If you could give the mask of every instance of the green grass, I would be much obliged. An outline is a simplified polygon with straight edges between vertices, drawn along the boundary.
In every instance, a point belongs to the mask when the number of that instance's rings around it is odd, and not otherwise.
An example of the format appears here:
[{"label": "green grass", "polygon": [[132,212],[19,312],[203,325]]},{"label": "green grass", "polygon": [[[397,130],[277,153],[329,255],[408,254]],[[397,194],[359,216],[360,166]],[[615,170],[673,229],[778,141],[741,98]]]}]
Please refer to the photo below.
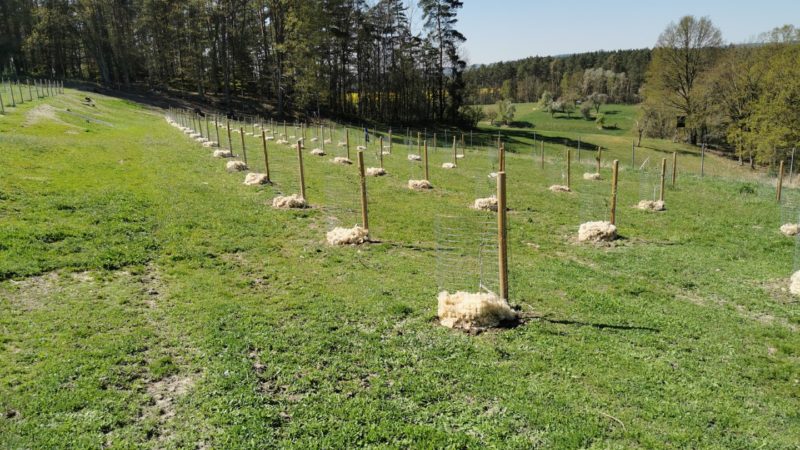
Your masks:
[{"label": "green grass", "polygon": [[[592,167],[587,156],[573,166],[574,195],[552,195],[546,188],[561,177],[558,141],[548,142],[545,170],[525,148],[532,136],[507,134],[515,152],[508,155],[512,303],[528,318],[520,327],[471,336],[436,325],[436,295],[444,269],[475,278],[474,252],[460,255],[458,267],[441,265],[442,221],[444,215],[455,215],[466,235],[493,219],[465,208],[477,196],[489,196],[495,159],[483,149],[469,150],[456,171],[438,168],[450,156],[447,149],[431,149],[433,193],[412,193],[403,186],[422,171],[404,159],[408,150],[398,142],[386,162],[388,177],[369,180],[371,233],[381,242],[357,248],[332,248],[323,242],[331,225],[358,221],[355,168],[334,166],[325,158],[305,157],[310,211],[273,211],[267,204],[276,192],[296,192],[294,150],[270,146],[276,187],[244,187],[242,174],[226,174],[223,162],[165,123],[162,114],[125,101],[95,95],[96,109],[79,104],[83,93],[70,91],[64,96],[19,106],[0,120],[0,448],[320,448],[387,447],[412,448],[642,448],[794,448],[800,440],[800,312],[785,288],[793,270],[794,242],[778,233],[780,212],[772,188],[726,162],[708,155],[705,169],[729,176],[697,178],[691,149],[682,157],[677,187],[666,190],[668,212],[651,215],[631,208],[657,181],[651,176],[622,165],[618,221],[623,238],[607,248],[575,244],[578,223],[605,217],[608,182],[584,182],[579,175]],[[537,129],[554,140],[581,134],[590,143],[609,142],[610,155],[626,155],[622,135]],[[248,155],[256,168],[262,163],[257,140],[248,137]],[[683,147],[653,140],[653,156]],[[57,109],[52,115],[31,112],[44,102]]]}]

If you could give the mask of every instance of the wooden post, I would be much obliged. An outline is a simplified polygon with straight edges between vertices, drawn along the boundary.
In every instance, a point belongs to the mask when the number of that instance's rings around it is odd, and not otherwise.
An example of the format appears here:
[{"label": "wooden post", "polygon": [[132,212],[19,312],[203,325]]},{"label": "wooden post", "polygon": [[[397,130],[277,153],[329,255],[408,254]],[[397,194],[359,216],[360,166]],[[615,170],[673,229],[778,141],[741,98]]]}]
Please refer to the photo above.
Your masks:
[{"label": "wooden post", "polygon": [[350,159],[350,144],[349,133],[349,129],[346,129],[345,131],[346,143],[346,153],[347,159]]},{"label": "wooden post", "polygon": [[360,195],[361,205],[362,227],[367,230],[369,229],[368,214],[366,181],[364,163],[364,158],[363,151],[359,150],[357,155],[360,180]]},{"label": "wooden post", "polygon": [[422,143],[421,138],[421,134],[422,133],[418,132],[417,141],[417,155],[420,155],[422,152],[422,147],[421,149]]},{"label": "wooden post", "polygon": [[598,173],[599,174],[601,170],[602,152],[602,147],[598,147],[597,164],[597,168],[596,173]]},{"label": "wooden post", "polygon": [[571,153],[570,149],[567,149],[566,167],[567,175],[567,188],[571,189]]},{"label": "wooden post", "polygon": [[672,187],[675,188],[676,184],[677,163],[677,152],[673,152],[672,177]]},{"label": "wooden post", "polygon": [[499,172],[504,172],[505,170],[505,151],[504,144],[501,144],[498,150],[499,168]]},{"label": "wooden post", "polygon": [[429,181],[429,176],[428,155],[428,145],[427,138],[424,143],[424,157],[423,155],[424,163],[424,179],[428,181]]},{"label": "wooden post", "polygon": [[667,160],[666,158],[662,158],[661,170],[660,181],[660,189],[659,200],[663,202],[664,200],[665,189],[666,167]]},{"label": "wooden post", "polygon": [[16,107],[16,103],[14,94],[13,90],[13,86],[10,80],[9,82],[9,90],[11,97],[12,103],[11,107]]},{"label": "wooden post", "polygon": [[32,93],[32,89],[30,81],[30,79],[27,79],[27,83],[29,94],[29,100],[32,101],[33,101]]},{"label": "wooden post", "polygon": [[240,127],[241,141],[242,144],[243,160],[246,166],[247,164],[247,156],[246,151],[245,136],[244,127]]},{"label": "wooden post", "polygon": [[794,171],[793,167],[794,167],[795,152],[796,148],[794,147],[793,146],[791,154],[791,158],[789,174],[789,180],[790,184],[792,183]]},{"label": "wooden post", "polygon": [[301,146],[299,140],[296,145],[297,150],[298,164],[299,171],[300,193],[301,198],[306,199],[305,182],[304,173],[303,158]]},{"label": "wooden post", "polygon": [[578,144],[577,151],[578,161],[580,164],[581,160],[581,141],[579,136],[578,138]]},{"label": "wooden post", "polygon": [[24,97],[22,89],[22,85],[21,85],[18,80],[17,85],[18,89],[21,103],[24,103]]},{"label": "wooden post", "polygon": [[233,154],[232,141],[231,136],[230,121],[231,120],[226,118],[227,137],[228,139],[230,153]]},{"label": "wooden post", "polygon": [[393,140],[391,128],[388,134],[388,138],[389,142],[388,147],[389,147],[388,152],[391,156],[393,148]]},{"label": "wooden post", "polygon": [[383,136],[380,136],[379,139],[379,152],[380,168],[383,169]]},{"label": "wooden post", "polygon": [[283,122],[283,135],[285,140],[289,140],[288,139],[287,125],[285,119]]},{"label": "wooden post", "polygon": [[453,164],[456,165],[457,165],[457,139],[455,135],[453,137]]},{"label": "wooden post", "polygon": [[777,190],[776,197],[777,195],[777,200],[780,204],[782,196],[782,187],[784,175],[784,161],[782,160],[780,161],[779,170],[779,176],[777,186]]},{"label": "wooden post", "polygon": [[215,116],[214,121],[215,125],[216,137],[216,147],[220,147],[219,125],[219,121],[217,116]]},{"label": "wooden post", "polygon": [[636,166],[635,159],[635,142],[632,142],[632,145],[631,150],[632,148],[631,157],[631,166],[634,170]]},{"label": "wooden post", "polygon": [[497,174],[497,194],[498,206],[497,213],[498,235],[498,250],[499,286],[501,298],[508,300],[509,293],[508,284],[508,272],[507,235],[506,212],[507,208],[506,203],[506,176],[505,172],[501,171]]},{"label": "wooden post", "polygon": [[262,144],[265,166],[267,181],[271,183],[270,172],[268,152],[266,136],[266,132],[262,126],[262,134],[261,132],[262,140]]},{"label": "wooden post", "polygon": [[438,146],[437,134],[434,131],[433,136],[433,148],[435,151]]},{"label": "wooden post", "polygon": [[462,158],[465,158],[465,136],[463,132],[461,134],[461,143],[460,141],[461,147],[461,152]]},{"label": "wooden post", "polygon": [[615,159],[612,164],[612,186],[611,193],[610,216],[610,223],[615,226],[616,223],[616,213],[618,185],[618,175],[619,161]]}]

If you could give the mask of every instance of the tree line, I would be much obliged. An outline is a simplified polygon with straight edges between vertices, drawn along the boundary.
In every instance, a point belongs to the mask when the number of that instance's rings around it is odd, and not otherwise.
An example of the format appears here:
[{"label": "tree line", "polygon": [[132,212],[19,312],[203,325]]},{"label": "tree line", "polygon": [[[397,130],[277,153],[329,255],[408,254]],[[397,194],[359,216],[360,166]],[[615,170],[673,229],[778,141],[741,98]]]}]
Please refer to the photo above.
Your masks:
[{"label": "tree line", "polygon": [[643,83],[651,57],[651,49],[634,50],[600,51],[561,56],[531,57],[515,61],[495,63],[470,67],[464,74],[470,103],[479,104],[490,104],[502,100],[521,103],[536,102],[546,93],[553,98],[568,102],[594,94],[608,95],[610,101],[621,103],[634,103],[639,101],[639,91]]},{"label": "tree line", "polygon": [[[458,46],[467,39],[456,29],[461,0],[420,0],[415,4],[401,0],[163,0],[5,0],[0,3],[0,68],[8,76],[42,76],[88,80],[122,88],[133,85],[196,92],[199,96],[218,100],[223,106],[235,98],[255,98],[278,117],[294,113],[347,117],[388,122],[416,123],[426,121],[455,122],[461,119],[465,87],[463,73],[466,65],[459,55]],[[412,22],[418,18],[422,21],[420,28]]]},{"label": "tree line", "polygon": [[636,125],[640,140],[643,135],[687,141],[693,144],[711,144],[734,153],[751,164],[772,164],[787,157],[800,143],[800,30],[789,24],[761,35],[754,42],[744,45],[724,45],[721,32],[709,19],[687,16],[667,27],[658,40],[642,92],[645,99]]}]

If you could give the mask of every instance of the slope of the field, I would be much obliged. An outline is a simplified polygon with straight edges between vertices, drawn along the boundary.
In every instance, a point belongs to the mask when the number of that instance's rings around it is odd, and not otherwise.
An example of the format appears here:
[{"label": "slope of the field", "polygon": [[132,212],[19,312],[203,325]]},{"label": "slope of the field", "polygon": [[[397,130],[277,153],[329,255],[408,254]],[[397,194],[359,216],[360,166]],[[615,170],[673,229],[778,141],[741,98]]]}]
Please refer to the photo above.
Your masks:
[{"label": "slope of the field", "polygon": [[[522,153],[536,153],[544,141],[546,151],[562,152],[569,148],[577,159],[579,147],[585,154],[601,146],[605,153],[605,159],[618,159],[624,164],[635,162],[638,166],[648,159],[657,165],[663,157],[671,160],[673,152],[678,154],[682,172],[699,175],[701,171],[701,157],[699,148],[680,143],[657,139],[643,139],[641,147],[631,148],[636,139],[634,131],[639,106],[615,104],[603,105],[600,111],[606,118],[605,126],[600,128],[595,123],[596,112],[592,109],[592,119],[586,120],[577,110],[569,116],[562,113],[551,114],[535,103],[515,103],[516,113],[514,121],[508,126],[490,125],[488,121],[481,123],[482,138],[501,136],[510,150]],[[715,159],[704,164],[703,174],[734,179],[759,179],[759,174],[746,171],[735,160]],[[497,111],[497,105],[485,105],[484,112]]]},{"label": "slope of the field", "polygon": [[[276,191],[293,191],[295,153],[286,147],[270,147],[276,187],[244,187],[242,174],[225,173],[224,162],[165,122],[163,113],[111,98],[95,95],[96,107],[81,104],[82,93],[68,90],[65,95],[18,106],[0,118],[0,448],[513,448],[642,447],[791,448],[800,441],[800,311],[786,289],[793,267],[794,241],[779,234],[780,212],[770,185],[679,174],[676,187],[666,190],[667,212],[652,215],[630,207],[653,187],[653,178],[622,166],[618,218],[622,238],[611,246],[578,245],[573,238],[581,221],[605,219],[609,170],[604,164],[601,182],[582,181],[583,163],[574,165],[573,194],[557,195],[546,190],[562,173],[550,154],[543,170],[529,153],[508,155],[511,301],[526,319],[519,327],[471,335],[443,328],[435,322],[438,282],[460,271],[466,276],[478,269],[465,253],[462,265],[442,264],[443,243],[455,231],[440,227],[443,215],[453,216],[466,235],[474,216],[491,224],[492,217],[466,208],[477,195],[491,195],[493,161],[484,150],[469,150],[455,171],[440,169],[450,151],[432,150],[432,193],[414,193],[404,188],[408,177],[420,177],[400,143],[386,160],[389,176],[369,180],[371,230],[377,244],[335,249],[324,242],[336,215],[350,219],[346,197],[356,197],[355,169],[305,155],[310,210],[286,212],[267,206]],[[249,136],[251,166],[263,165],[258,141]],[[709,171],[727,164],[708,156]]]}]

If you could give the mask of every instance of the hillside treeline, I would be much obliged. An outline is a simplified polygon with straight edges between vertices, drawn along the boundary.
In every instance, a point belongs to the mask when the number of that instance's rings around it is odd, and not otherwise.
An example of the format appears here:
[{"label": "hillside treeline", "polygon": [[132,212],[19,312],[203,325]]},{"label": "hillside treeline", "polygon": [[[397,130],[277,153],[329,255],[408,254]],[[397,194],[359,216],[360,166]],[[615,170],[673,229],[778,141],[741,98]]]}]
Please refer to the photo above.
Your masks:
[{"label": "hillside treeline", "polygon": [[637,123],[638,135],[683,140],[694,144],[707,143],[732,152],[751,163],[773,164],[780,159],[787,159],[793,148],[800,145],[800,30],[788,25],[763,34],[754,42],[747,45],[723,45],[722,34],[708,19],[688,16],[667,27],[658,40],[642,91],[644,102]]},{"label": "hillside treeline", "polygon": [[532,57],[514,61],[496,63],[471,67],[464,74],[471,102],[477,104],[490,104],[502,99],[514,102],[537,102],[546,91],[555,98],[569,98],[573,100],[595,93],[609,95],[609,101],[620,103],[636,103],[639,99],[639,90],[643,83],[651,57],[651,51],[647,49],[636,50],[600,51],[562,56]]},{"label": "hillside treeline", "polygon": [[455,29],[461,0],[419,0],[416,6],[424,23],[419,34],[404,0],[126,0],[3,0],[0,4],[0,68],[7,77],[43,76],[89,80],[120,87],[136,84],[184,90],[228,101],[234,96],[256,98],[274,108],[277,115],[292,112],[338,116],[354,116],[388,122],[457,121],[464,96],[463,70],[466,64],[459,58],[458,45],[466,39]]}]

